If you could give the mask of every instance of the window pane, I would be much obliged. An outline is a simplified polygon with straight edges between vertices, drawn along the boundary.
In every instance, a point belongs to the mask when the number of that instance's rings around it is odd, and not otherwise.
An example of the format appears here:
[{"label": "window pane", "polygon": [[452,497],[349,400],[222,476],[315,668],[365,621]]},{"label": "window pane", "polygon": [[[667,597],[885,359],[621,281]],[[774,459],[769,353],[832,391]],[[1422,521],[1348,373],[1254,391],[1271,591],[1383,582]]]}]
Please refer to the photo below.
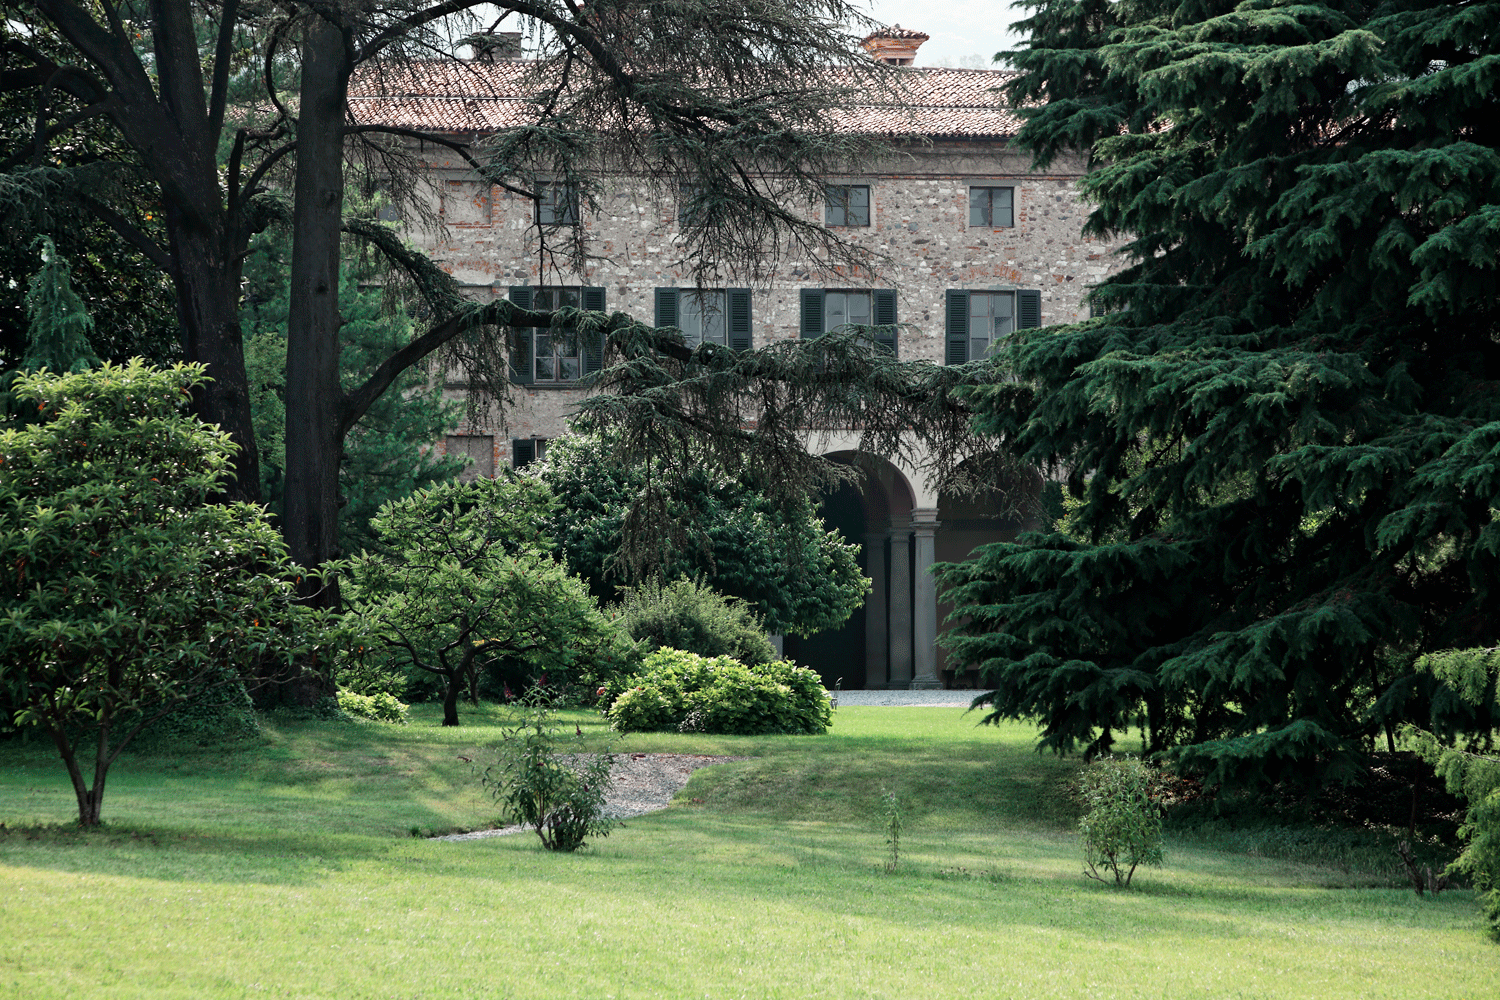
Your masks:
[{"label": "window pane", "polygon": [[871,296],[867,293],[851,293],[848,297],[848,322],[854,324],[869,325],[871,321]]},{"label": "window pane", "polygon": [[1013,195],[1013,189],[1009,188],[992,189],[992,225],[996,227],[1013,227],[1013,213],[1012,209]]},{"label": "window pane", "polygon": [[541,225],[574,225],[577,221],[577,205],[576,190],[572,185],[562,182],[544,182],[539,185],[538,220]]},{"label": "window pane", "polygon": [[847,220],[846,224],[850,226],[868,226],[870,221],[869,188],[865,186],[853,186],[848,189],[849,193],[848,203],[849,207]]},{"label": "window pane", "polygon": [[969,188],[969,226],[988,226],[990,217],[990,205],[989,188]]},{"label": "window pane", "polygon": [[870,217],[869,206],[869,187],[864,185],[836,185],[826,188],[825,224],[829,226],[868,226]]},{"label": "window pane", "polygon": [[540,381],[556,381],[554,358],[549,355],[545,356],[538,354],[535,363],[535,380]]},{"label": "window pane", "polygon": [[559,374],[558,381],[575,381],[581,377],[581,369],[579,359],[575,357],[560,357],[558,365]]},{"label": "window pane", "polygon": [[725,296],[723,291],[686,292],[682,297],[682,329],[688,346],[695,346],[706,341],[719,344],[727,344],[727,330]]},{"label": "window pane", "polygon": [[840,292],[828,292],[825,297],[825,323],[824,332],[831,331],[848,322],[847,294]]}]

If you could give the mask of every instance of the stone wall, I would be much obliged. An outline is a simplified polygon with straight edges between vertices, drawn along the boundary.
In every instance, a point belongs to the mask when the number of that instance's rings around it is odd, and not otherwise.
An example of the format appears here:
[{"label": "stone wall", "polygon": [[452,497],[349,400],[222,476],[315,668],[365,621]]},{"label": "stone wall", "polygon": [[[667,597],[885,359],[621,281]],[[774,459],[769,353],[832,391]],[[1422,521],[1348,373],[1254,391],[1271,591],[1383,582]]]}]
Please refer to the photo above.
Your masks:
[{"label": "stone wall", "polygon": [[[1080,162],[1058,161],[1044,174],[1029,173],[1027,157],[999,142],[912,145],[866,173],[832,179],[837,183],[868,184],[871,193],[870,226],[845,229],[849,236],[887,259],[873,281],[817,277],[810,261],[787,260],[773,280],[752,290],[755,344],[797,337],[800,288],[894,288],[897,292],[901,358],[943,361],[945,292],[949,287],[977,290],[1040,289],[1043,325],[1085,318],[1082,294],[1119,264],[1109,243],[1080,235],[1088,210],[1075,194]],[[430,168],[442,228],[408,234],[431,248],[432,255],[477,297],[504,295],[509,285],[597,285],[607,288],[607,306],[652,320],[655,287],[691,284],[674,262],[678,255],[674,202],[630,177],[609,181],[596,212],[582,213],[593,259],[580,274],[549,268],[544,276],[532,202],[498,188],[484,188],[459,161],[436,159]],[[502,414],[495,409],[486,427],[463,427],[461,433],[493,433],[503,457],[510,437],[553,437],[562,433],[579,390],[547,387],[516,391],[514,405]],[[975,228],[968,226],[968,189],[972,186],[1012,187],[1014,194],[1014,227]],[[822,205],[808,205],[808,216],[821,219]]]}]

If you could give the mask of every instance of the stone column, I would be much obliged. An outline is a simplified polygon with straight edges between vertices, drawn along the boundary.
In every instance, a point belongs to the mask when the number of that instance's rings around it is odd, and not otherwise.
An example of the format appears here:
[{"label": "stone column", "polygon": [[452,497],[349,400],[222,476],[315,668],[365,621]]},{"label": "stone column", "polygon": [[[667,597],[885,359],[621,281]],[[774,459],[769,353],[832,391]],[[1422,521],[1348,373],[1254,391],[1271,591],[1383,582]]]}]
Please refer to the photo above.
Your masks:
[{"label": "stone column", "polygon": [[943,684],[936,671],[936,643],[937,623],[936,586],[931,571],[935,558],[935,534],[939,525],[936,508],[913,510],[912,525],[915,537],[913,636],[913,651],[914,673],[911,688],[940,688]]},{"label": "stone column", "polygon": [[913,678],[912,643],[912,580],[910,564],[910,522],[906,517],[892,518],[891,541],[889,628],[889,686],[893,688],[907,688]]},{"label": "stone column", "polygon": [[866,602],[866,637],[865,688],[870,689],[883,689],[889,687],[889,666],[887,656],[887,604],[888,600],[885,545],[887,536],[883,531],[865,534],[866,572],[873,584]]}]

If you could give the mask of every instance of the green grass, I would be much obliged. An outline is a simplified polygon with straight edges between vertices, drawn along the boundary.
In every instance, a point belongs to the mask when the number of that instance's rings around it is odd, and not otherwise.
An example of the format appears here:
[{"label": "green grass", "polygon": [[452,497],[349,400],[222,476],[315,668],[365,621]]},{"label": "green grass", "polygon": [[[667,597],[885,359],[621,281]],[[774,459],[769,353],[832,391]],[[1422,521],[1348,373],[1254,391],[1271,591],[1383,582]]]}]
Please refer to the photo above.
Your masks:
[{"label": "green grass", "polygon": [[[1500,949],[1484,936],[1471,894],[1424,900],[1358,870],[1231,853],[1184,840],[1169,842],[1166,867],[1139,873],[1136,890],[1118,891],[1084,880],[1065,787],[1076,763],[1034,754],[1028,729],[975,729],[974,718],[954,709],[841,708],[829,736],[754,738],[635,734],[623,750],[755,755],[756,759],[697,772],[672,809],[635,820],[576,855],[549,855],[529,836],[441,844],[408,835],[488,826],[496,814],[459,756],[482,757],[501,717],[493,707],[465,713],[461,729],[439,729],[436,712],[418,707],[412,726],[273,722],[264,744],[223,751],[128,757],[116,766],[105,801],[106,829],[86,835],[70,828],[72,792],[44,744],[0,746],[0,997],[297,997],[356,998],[751,997],[1394,997],[1489,998],[1500,994]],[[901,869],[886,876],[881,794],[891,787],[903,798]]]}]

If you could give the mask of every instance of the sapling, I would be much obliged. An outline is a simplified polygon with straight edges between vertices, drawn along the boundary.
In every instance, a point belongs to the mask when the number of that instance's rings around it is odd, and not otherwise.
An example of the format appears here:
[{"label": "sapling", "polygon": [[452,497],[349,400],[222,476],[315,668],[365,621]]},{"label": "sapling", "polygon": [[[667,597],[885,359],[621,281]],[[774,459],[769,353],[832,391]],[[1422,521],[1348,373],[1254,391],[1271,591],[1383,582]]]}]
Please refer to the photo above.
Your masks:
[{"label": "sapling", "polygon": [[547,850],[571,852],[585,845],[586,838],[607,836],[615,821],[603,811],[615,758],[610,746],[599,752],[585,752],[582,729],[575,725],[575,734],[569,735],[556,722],[553,701],[540,685],[521,699],[515,724],[504,731],[499,747],[499,759],[480,773],[481,784],[495,796],[511,820],[534,829]]},{"label": "sapling", "polygon": [[1112,874],[1116,885],[1129,886],[1139,864],[1159,866],[1163,861],[1161,811],[1152,794],[1154,774],[1140,759],[1110,756],[1096,760],[1082,772],[1078,784],[1079,795],[1088,809],[1079,826],[1088,877],[1105,882],[1100,869]]}]

